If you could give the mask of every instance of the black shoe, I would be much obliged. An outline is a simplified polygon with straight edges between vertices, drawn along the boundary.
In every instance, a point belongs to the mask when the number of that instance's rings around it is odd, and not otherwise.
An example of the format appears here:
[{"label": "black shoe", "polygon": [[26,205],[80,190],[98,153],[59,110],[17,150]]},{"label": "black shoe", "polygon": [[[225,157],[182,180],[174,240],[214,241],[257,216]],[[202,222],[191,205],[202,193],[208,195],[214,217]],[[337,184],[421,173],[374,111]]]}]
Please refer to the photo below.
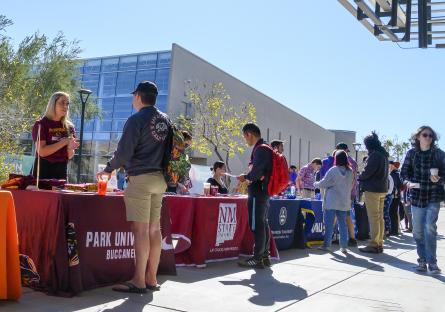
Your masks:
[{"label": "black shoe", "polygon": [[379,246],[377,249],[378,249],[378,253],[383,253],[383,249],[384,251],[383,246]]},{"label": "black shoe", "polygon": [[252,258],[240,260],[238,263],[239,266],[244,267],[253,268],[257,268],[264,269],[265,267],[262,259],[259,260],[253,257]]},{"label": "black shoe", "polygon": [[[360,253],[361,252],[368,253],[375,253],[375,254],[379,253],[379,249],[377,247],[367,246],[363,248],[359,248]],[[383,249],[382,250],[383,252]]]},{"label": "black shoe", "polygon": [[337,239],[334,240],[330,243],[333,244],[337,244],[338,245],[339,244],[339,240]]},{"label": "black shoe", "polygon": [[351,247],[357,247],[358,244],[357,243],[356,239],[354,239],[350,238],[348,241],[348,246]]},{"label": "black shoe", "polygon": [[262,261],[264,266],[267,267],[271,267],[272,265],[271,260],[269,256],[263,256]]}]

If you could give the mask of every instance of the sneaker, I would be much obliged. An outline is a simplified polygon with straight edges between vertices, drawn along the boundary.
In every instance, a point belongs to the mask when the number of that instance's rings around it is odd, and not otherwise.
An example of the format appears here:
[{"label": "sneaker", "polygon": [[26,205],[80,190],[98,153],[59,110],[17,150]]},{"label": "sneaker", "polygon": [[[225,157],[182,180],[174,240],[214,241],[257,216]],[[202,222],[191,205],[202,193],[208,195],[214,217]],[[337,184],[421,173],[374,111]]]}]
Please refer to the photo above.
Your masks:
[{"label": "sneaker", "polygon": [[263,269],[265,268],[262,260],[263,259],[259,260],[253,257],[252,258],[240,260],[238,263],[239,266],[243,267],[254,268],[258,268]]},{"label": "sneaker", "polygon": [[265,267],[271,267],[272,265],[271,260],[269,256],[263,256],[262,261]]},{"label": "sneaker", "polygon": [[348,253],[346,248],[340,248],[340,250],[343,254],[347,255]]},{"label": "sneaker", "polygon": [[334,244],[338,245],[339,244],[339,240],[337,239],[334,240],[333,239],[331,243]]},{"label": "sneaker", "polygon": [[430,273],[435,275],[437,274],[441,274],[441,269],[436,265],[438,264],[429,264],[428,267],[428,271],[429,269]]},{"label": "sneaker", "polygon": [[358,244],[356,239],[350,238],[348,241],[348,246],[351,247],[357,247]]},{"label": "sneaker", "polygon": [[426,272],[427,270],[427,265],[425,261],[423,260],[418,260],[418,264],[415,268],[416,271],[419,272]]},{"label": "sneaker", "polygon": [[375,254],[379,253],[379,249],[376,247],[371,246],[367,246],[363,248],[359,248],[360,253],[361,252],[368,253],[375,253]]},{"label": "sneaker", "polygon": [[378,248],[377,246],[378,252],[379,253],[383,253],[384,248],[382,247],[384,246],[379,246]]},{"label": "sneaker", "polygon": [[320,246],[316,249],[323,251],[330,252],[332,251],[331,248],[332,247],[322,246],[324,245]]}]

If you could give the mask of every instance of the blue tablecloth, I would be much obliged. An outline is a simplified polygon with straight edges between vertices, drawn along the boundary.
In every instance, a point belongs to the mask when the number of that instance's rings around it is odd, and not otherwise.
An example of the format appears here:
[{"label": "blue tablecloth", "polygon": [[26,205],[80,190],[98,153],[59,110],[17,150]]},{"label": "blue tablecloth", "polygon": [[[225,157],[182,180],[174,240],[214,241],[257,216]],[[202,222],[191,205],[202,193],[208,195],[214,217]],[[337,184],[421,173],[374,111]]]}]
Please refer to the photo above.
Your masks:
[{"label": "blue tablecloth", "polygon": [[268,217],[270,227],[276,243],[279,250],[288,249],[293,247],[300,248],[304,248],[304,243],[308,241],[318,241],[323,240],[324,231],[323,224],[322,201],[318,200],[286,199],[271,199]]},{"label": "blue tablecloth", "polygon": [[269,224],[277,246],[278,250],[288,249],[295,246],[295,237],[299,237],[301,239],[303,234],[302,222],[298,222],[300,213],[300,201],[291,199],[271,199],[268,217]]},{"label": "blue tablecloth", "polygon": [[305,200],[300,200],[300,208],[301,212],[305,215],[305,228],[304,232],[306,241],[322,241],[324,238],[323,215],[322,206],[322,200],[309,200],[303,199]]}]

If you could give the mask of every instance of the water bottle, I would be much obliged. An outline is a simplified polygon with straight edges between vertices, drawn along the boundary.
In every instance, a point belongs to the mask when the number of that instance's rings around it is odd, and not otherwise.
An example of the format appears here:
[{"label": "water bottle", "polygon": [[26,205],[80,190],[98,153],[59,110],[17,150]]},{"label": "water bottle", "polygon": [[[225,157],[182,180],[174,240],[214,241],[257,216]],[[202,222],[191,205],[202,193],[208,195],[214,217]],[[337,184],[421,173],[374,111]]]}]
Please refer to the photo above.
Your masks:
[{"label": "water bottle", "polygon": [[296,197],[296,189],[294,185],[293,184],[290,188],[290,197],[288,198],[295,199]]}]

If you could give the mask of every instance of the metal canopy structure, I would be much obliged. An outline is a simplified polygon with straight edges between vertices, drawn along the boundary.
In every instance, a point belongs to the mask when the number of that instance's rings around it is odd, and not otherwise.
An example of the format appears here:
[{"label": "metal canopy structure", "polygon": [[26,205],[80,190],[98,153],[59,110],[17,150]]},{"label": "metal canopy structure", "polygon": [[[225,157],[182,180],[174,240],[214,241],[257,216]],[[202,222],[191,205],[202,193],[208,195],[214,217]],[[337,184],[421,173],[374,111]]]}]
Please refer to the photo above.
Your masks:
[{"label": "metal canopy structure", "polygon": [[338,0],[348,11],[380,41],[390,41],[408,45],[418,41],[418,48],[445,48],[445,1],[429,0]]}]

